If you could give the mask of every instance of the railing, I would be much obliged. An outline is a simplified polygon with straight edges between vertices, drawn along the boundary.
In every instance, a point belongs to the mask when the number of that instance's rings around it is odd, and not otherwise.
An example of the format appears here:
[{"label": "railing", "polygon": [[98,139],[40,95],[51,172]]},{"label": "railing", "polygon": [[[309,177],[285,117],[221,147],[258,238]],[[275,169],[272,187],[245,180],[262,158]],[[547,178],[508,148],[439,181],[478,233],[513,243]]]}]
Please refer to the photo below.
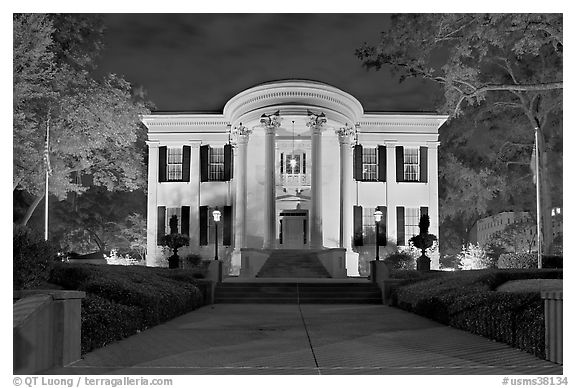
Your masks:
[{"label": "railing", "polygon": [[288,187],[295,186],[310,186],[311,182],[311,178],[310,174],[292,174],[284,173],[279,175],[279,179],[278,183]]}]

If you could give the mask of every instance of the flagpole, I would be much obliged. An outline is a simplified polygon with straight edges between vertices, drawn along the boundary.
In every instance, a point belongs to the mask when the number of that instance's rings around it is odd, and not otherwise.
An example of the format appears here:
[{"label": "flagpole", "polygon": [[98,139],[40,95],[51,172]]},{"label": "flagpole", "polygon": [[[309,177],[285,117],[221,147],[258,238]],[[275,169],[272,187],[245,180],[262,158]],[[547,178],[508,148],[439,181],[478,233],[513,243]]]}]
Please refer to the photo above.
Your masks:
[{"label": "flagpole", "polygon": [[539,154],[538,131],[538,127],[535,127],[535,144],[536,154],[535,159],[536,169],[536,198],[537,204],[536,208],[537,212],[537,250],[538,268],[541,269],[542,267],[541,237],[541,218],[540,195],[540,183]]},{"label": "flagpole", "polygon": [[49,211],[48,207],[49,185],[50,163],[49,158],[49,131],[50,115],[50,111],[48,114],[46,126],[46,133],[45,156],[46,167],[45,178],[45,222],[44,224],[45,232],[44,236],[46,241],[48,240],[48,219]]}]

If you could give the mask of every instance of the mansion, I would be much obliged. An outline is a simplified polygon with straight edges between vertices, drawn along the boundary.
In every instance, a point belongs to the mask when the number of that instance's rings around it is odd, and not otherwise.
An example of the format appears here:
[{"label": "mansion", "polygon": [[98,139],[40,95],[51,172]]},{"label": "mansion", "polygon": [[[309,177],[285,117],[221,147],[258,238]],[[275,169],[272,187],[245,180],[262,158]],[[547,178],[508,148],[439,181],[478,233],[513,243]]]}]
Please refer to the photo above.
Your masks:
[{"label": "mansion", "polygon": [[[425,212],[431,217],[430,233],[438,235],[438,129],[448,118],[437,114],[365,112],[360,102],[350,94],[326,84],[301,80],[288,80],[262,84],[243,91],[230,99],[220,113],[153,113],[142,118],[148,130],[149,155],[147,221],[147,265],[156,266],[169,255],[157,242],[171,231],[170,220],[176,215],[178,232],[189,235],[190,245],[179,250],[181,258],[190,253],[200,254],[206,259],[214,258],[216,248],[219,258],[230,262],[228,273],[253,278],[275,252],[314,252],[332,277],[359,276],[359,255],[374,259],[375,245],[406,246],[409,238],[418,233],[419,216]],[[383,213],[377,232],[374,213],[377,209]],[[221,220],[214,221],[213,210],[220,210]],[[437,256],[431,263],[431,269],[438,269]]]}]

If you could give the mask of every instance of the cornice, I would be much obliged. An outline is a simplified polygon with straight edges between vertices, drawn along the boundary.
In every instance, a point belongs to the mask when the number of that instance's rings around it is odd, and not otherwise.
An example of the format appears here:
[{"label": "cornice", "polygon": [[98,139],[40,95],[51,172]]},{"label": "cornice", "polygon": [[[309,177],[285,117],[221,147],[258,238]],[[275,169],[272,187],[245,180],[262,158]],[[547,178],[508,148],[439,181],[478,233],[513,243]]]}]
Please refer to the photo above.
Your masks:
[{"label": "cornice", "polygon": [[341,113],[355,121],[363,114],[363,107],[355,97],[341,90],[329,85],[314,82],[300,81],[284,81],[260,85],[243,91],[229,100],[223,110],[224,115],[229,121],[233,122],[249,112],[262,108],[291,104],[307,105],[319,109],[329,109]]}]

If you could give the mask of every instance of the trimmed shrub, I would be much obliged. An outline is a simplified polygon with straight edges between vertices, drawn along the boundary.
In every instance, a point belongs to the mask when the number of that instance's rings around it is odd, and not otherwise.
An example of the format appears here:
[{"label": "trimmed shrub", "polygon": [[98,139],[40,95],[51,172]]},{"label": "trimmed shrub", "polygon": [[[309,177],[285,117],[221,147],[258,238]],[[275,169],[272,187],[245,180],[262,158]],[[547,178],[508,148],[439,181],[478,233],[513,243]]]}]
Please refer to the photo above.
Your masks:
[{"label": "trimmed shrub", "polygon": [[543,255],[542,258],[542,264],[543,268],[554,268],[559,269],[563,268],[563,256],[557,255]]},{"label": "trimmed shrub", "polygon": [[127,337],[137,333],[141,329],[140,324],[142,321],[142,311],[137,307],[120,304],[94,294],[89,294],[82,300],[81,329],[81,353],[85,354],[93,350]]},{"label": "trimmed shrub", "polygon": [[387,262],[391,269],[402,270],[414,270],[416,267],[416,261],[414,257],[408,253],[398,252],[388,255],[384,260]]},{"label": "trimmed shrub", "polygon": [[534,292],[520,293],[496,292],[497,287],[510,280],[531,279],[561,279],[563,275],[560,270],[479,270],[477,271],[448,272],[443,275],[400,284],[396,287],[392,299],[399,307],[435,320],[439,322],[502,342],[544,358],[544,319],[543,304],[539,294]]},{"label": "trimmed shrub", "polygon": [[57,248],[50,243],[45,241],[41,236],[25,226],[18,226],[16,224],[13,228],[13,286],[14,290],[26,289],[33,288],[47,281],[51,270],[57,259]]},{"label": "trimmed shrub", "polygon": [[[84,353],[88,351],[171,319],[203,305],[211,282],[196,280],[194,272],[186,270],[174,270],[136,266],[114,266],[83,264],[69,264],[63,263],[55,266],[50,277],[51,282],[68,288],[87,292],[87,302],[82,305],[83,322],[82,337]],[[106,331],[97,334],[99,330]]]},{"label": "trimmed shrub", "polygon": [[498,259],[498,268],[502,269],[517,268],[521,269],[536,268],[538,267],[538,259],[536,253],[503,253]]}]

